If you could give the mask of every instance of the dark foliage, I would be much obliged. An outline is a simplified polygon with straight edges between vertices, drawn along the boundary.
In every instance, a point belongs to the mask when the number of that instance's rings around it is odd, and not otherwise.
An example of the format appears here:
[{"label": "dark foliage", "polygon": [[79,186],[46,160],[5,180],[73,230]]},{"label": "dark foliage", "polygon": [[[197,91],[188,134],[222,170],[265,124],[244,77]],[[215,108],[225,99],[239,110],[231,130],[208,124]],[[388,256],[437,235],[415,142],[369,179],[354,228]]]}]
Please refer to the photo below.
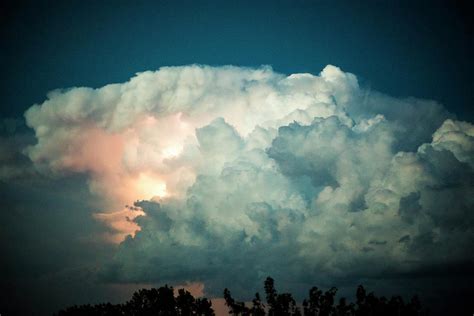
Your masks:
[{"label": "dark foliage", "polygon": [[211,316],[215,315],[210,301],[205,298],[200,299],[196,299],[187,291],[181,288],[175,298],[172,287],[165,286],[157,289],[142,289],[134,293],[130,301],[123,304],[114,305],[109,303],[105,304],[73,306],[59,312],[56,316],[84,316],[88,315],[95,316],[113,316],[117,315],[136,316],[186,316],[190,315],[203,316]]},{"label": "dark foliage", "polygon": [[[309,297],[302,302],[303,316],[424,316],[428,315],[428,311],[422,308],[419,300],[417,296],[413,297],[409,302],[405,303],[400,296],[395,296],[388,300],[384,297],[378,297],[373,293],[367,294],[363,286],[358,286],[356,294],[356,303],[347,303],[346,298],[340,298],[339,303],[335,306],[335,297],[338,290],[334,287],[324,292],[315,287],[309,289]],[[259,293],[256,293],[252,308],[245,306],[244,302],[238,302],[233,299],[228,289],[224,289],[224,296],[226,303],[230,310],[230,314],[246,316],[254,316],[266,315],[271,316],[292,315],[297,316],[302,315],[300,310],[291,294],[287,293],[283,293],[279,294],[275,288],[273,279],[269,277],[265,280],[264,285],[267,303],[266,306],[261,302]]]},{"label": "dark foliage", "polygon": [[[264,286],[266,297],[266,305],[261,301],[260,294],[256,293],[252,303],[247,305],[234,299],[228,289],[224,289],[224,297],[226,304],[229,308],[229,314],[244,316],[282,316],[286,315],[295,316],[422,316],[428,315],[427,311],[423,309],[417,296],[405,303],[400,296],[395,296],[390,299],[383,297],[378,297],[373,293],[367,293],[363,286],[357,287],[355,303],[348,303],[345,298],[340,298],[338,304],[335,305],[336,288],[332,288],[324,292],[316,287],[310,288],[308,298],[303,301],[302,306],[298,306],[295,300],[290,293],[278,293],[272,278],[268,277],[265,281]],[[114,305],[109,303],[105,304],[73,306],[59,312],[56,316],[113,316],[117,315],[138,316],[189,316],[194,315],[208,316],[215,315],[210,301],[206,298],[196,299],[187,291],[180,289],[176,297],[172,287],[165,286],[157,289],[143,289],[134,293],[130,301],[123,304]]]}]

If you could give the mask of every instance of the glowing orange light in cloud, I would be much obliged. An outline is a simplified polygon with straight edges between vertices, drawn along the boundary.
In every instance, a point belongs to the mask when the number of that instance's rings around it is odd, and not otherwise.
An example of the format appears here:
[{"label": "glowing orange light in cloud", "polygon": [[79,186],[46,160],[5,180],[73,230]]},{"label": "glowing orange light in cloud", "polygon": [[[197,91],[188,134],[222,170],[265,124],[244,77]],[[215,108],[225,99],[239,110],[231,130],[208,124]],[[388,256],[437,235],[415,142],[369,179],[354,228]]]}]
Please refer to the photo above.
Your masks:
[{"label": "glowing orange light in cloud", "polygon": [[136,190],[135,195],[137,200],[150,199],[157,198],[157,197],[161,198],[167,196],[166,186],[165,182],[149,174],[145,173],[140,173],[136,183]]},{"label": "glowing orange light in cloud", "polygon": [[175,146],[170,146],[163,149],[162,154],[163,152],[163,157],[166,159],[174,157],[176,157],[182,152],[183,148],[183,146],[181,145],[173,145]]},{"label": "glowing orange light in cloud", "polygon": [[[59,173],[66,172],[87,173],[90,192],[101,198],[100,210],[93,216],[108,226],[109,231],[105,233],[105,239],[116,243],[122,241],[125,236],[132,235],[141,228],[132,220],[145,213],[127,209],[124,205],[131,205],[138,200],[158,200],[183,195],[196,178],[193,165],[185,165],[179,159],[189,144],[196,144],[195,129],[202,126],[207,122],[197,118],[191,119],[179,111],[163,116],[148,113],[138,117],[124,129],[112,128],[89,121],[69,127],[56,135],[54,139],[41,146],[30,149],[29,154],[32,160],[41,163],[45,163],[53,170]],[[44,150],[51,148],[56,150]]]},{"label": "glowing orange light in cloud", "polygon": [[124,208],[123,210],[115,212],[100,213],[96,213],[92,216],[96,219],[104,223],[113,230],[110,232],[106,232],[101,236],[108,242],[115,243],[119,243],[124,240],[126,236],[130,235],[134,236],[136,231],[140,230],[140,227],[132,220],[139,216],[144,215],[143,211],[138,209],[134,210],[129,208]]},{"label": "glowing orange light in cloud", "polygon": [[[140,215],[144,215],[143,211],[138,211],[122,207],[127,204],[131,205],[138,200],[159,200],[178,194],[194,179],[192,170],[175,169],[167,167],[167,161],[178,158],[183,151],[185,142],[194,135],[194,127],[183,120],[181,112],[169,116],[157,118],[150,114],[140,119],[131,127],[114,137],[115,141],[120,140],[120,145],[111,151],[101,144],[95,144],[97,137],[88,137],[88,142],[93,144],[85,148],[94,148],[95,154],[99,153],[104,157],[96,162],[101,163],[96,167],[94,159],[90,159],[91,163],[86,167],[93,172],[93,179],[90,183],[91,190],[97,194],[103,196],[109,203],[105,206],[108,211],[96,213],[94,217],[102,222],[113,231],[103,235],[108,242],[119,243],[128,235],[133,235],[141,228],[132,220]],[[114,163],[105,168],[102,162],[107,159]]]}]

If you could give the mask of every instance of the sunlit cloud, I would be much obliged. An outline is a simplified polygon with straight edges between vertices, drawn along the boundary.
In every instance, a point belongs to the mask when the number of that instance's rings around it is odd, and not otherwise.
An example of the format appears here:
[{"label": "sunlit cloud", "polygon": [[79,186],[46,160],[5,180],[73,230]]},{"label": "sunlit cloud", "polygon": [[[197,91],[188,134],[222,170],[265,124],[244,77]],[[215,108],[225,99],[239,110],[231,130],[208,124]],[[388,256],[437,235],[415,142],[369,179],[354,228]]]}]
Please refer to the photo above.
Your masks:
[{"label": "sunlit cloud", "polygon": [[59,176],[74,173],[87,174],[90,191],[102,200],[102,208],[92,216],[104,223],[104,240],[121,244],[114,262],[103,270],[104,276],[118,282],[168,282],[172,284],[205,283],[205,290],[212,294],[231,283],[239,290],[269,274],[278,278],[289,274],[297,280],[345,278],[354,275],[376,276],[387,271],[405,273],[434,264],[455,263],[472,257],[468,252],[473,239],[473,231],[461,222],[472,222],[472,190],[474,127],[470,123],[458,121],[438,103],[426,100],[394,98],[360,87],[356,76],[329,64],[319,75],[303,74],[282,75],[269,68],[210,67],[193,65],[182,67],[164,67],[158,71],[140,73],[125,83],[108,85],[99,89],[79,88],[53,92],[43,104],[33,106],[25,114],[28,125],[35,130],[37,143],[26,151],[40,172]]}]

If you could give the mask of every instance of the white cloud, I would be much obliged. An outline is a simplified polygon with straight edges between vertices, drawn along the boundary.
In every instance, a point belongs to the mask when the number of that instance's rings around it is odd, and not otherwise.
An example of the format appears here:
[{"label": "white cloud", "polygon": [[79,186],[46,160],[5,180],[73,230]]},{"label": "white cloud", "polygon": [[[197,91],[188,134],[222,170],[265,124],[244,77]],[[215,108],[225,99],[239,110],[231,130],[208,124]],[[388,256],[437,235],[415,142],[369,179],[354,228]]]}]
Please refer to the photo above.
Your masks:
[{"label": "white cloud", "polygon": [[[162,68],[158,71],[141,73],[125,83],[106,86],[100,89],[78,88],[51,93],[46,101],[29,109],[25,115],[28,125],[36,131],[37,144],[28,148],[29,157],[43,173],[88,173],[91,191],[104,198],[104,214],[95,215],[117,231],[110,239],[117,241],[137,229],[142,230],[121,244],[114,263],[104,272],[110,279],[140,282],[205,282],[207,291],[219,291],[239,275],[236,287],[243,288],[269,274],[276,277],[290,275],[298,280],[363,275],[374,276],[385,271],[401,273],[433,264],[473,260],[469,250],[473,242],[473,169],[474,127],[471,123],[457,121],[438,103],[417,99],[397,99],[359,88],[356,76],[329,65],[318,76],[307,74],[281,75],[266,67],[258,69],[230,67],[186,66]],[[138,213],[121,207],[138,199],[148,200],[137,204],[146,214],[131,221]]]}]

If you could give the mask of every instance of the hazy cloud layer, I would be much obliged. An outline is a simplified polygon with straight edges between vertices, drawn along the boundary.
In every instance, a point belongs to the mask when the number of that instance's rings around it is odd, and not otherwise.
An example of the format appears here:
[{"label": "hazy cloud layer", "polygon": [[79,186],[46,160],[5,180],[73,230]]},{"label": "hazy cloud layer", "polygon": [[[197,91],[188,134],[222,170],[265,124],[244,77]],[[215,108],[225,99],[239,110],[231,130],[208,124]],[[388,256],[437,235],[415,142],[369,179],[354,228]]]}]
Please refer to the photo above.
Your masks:
[{"label": "hazy cloud layer", "polygon": [[[103,212],[94,215],[113,229],[104,238],[118,243],[137,229],[141,230],[121,243],[114,260],[101,274],[108,280],[131,282],[204,282],[209,293],[216,294],[231,283],[237,290],[252,287],[267,275],[302,283],[353,277],[377,277],[384,274],[410,273],[433,266],[462,264],[474,260],[471,250],[474,243],[473,220],[474,125],[458,121],[436,102],[416,99],[398,99],[360,88],[356,76],[329,65],[318,76],[307,74],[281,75],[267,68],[254,69],[231,67],[188,66],[163,68],[158,71],[139,73],[127,83],[109,85],[99,89],[79,88],[52,92],[43,104],[34,106],[25,113],[27,124],[35,130],[37,143],[25,150],[40,173],[60,175],[85,173],[91,192],[102,199]],[[128,208],[136,200],[144,200]]]}]

